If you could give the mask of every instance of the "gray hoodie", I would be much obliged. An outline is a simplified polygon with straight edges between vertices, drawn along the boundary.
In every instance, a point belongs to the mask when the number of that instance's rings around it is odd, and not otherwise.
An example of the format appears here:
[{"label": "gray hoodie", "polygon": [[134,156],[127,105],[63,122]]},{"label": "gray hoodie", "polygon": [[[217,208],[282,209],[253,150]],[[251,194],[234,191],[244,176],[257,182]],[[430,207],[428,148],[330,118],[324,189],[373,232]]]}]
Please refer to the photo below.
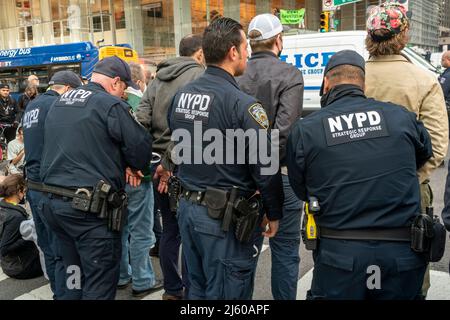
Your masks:
[{"label": "gray hoodie", "polygon": [[141,101],[136,111],[136,116],[139,122],[147,128],[152,136],[153,140],[153,151],[162,155],[166,152],[170,142],[171,135],[168,127],[167,118],[168,109],[173,98],[178,90],[193,80],[199,77],[204,71],[204,67],[196,62],[192,57],[178,57],[166,60],[160,63],[157,67],[157,72],[156,77],[151,83],[145,92]]}]

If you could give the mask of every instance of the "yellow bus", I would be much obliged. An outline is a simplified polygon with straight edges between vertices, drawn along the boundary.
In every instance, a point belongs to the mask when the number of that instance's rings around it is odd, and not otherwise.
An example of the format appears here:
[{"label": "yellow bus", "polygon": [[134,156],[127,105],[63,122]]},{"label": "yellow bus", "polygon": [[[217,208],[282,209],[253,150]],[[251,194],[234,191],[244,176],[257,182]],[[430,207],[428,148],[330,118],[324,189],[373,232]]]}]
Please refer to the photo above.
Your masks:
[{"label": "yellow bus", "polygon": [[122,46],[118,45],[120,46],[104,46],[99,48],[99,60],[101,60],[107,57],[116,56],[122,59],[127,62],[134,62],[139,63],[139,58],[137,52],[137,51],[132,49],[127,46]]}]

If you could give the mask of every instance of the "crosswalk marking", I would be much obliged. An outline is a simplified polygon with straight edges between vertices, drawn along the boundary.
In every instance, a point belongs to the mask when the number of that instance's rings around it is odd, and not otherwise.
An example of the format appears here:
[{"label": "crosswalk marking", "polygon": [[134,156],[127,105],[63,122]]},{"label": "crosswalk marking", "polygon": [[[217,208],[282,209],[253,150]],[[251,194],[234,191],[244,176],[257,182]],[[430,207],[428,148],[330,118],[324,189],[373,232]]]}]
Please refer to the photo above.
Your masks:
[{"label": "crosswalk marking", "polygon": [[1,281],[5,280],[9,278],[6,274],[5,275],[0,267],[0,281]]},{"label": "crosswalk marking", "polygon": [[[45,285],[40,287],[36,289],[24,294],[17,297],[13,300],[52,300],[53,298],[53,294],[48,283]],[[163,289],[143,297],[141,300],[160,300],[162,299],[162,295],[164,291]]]}]

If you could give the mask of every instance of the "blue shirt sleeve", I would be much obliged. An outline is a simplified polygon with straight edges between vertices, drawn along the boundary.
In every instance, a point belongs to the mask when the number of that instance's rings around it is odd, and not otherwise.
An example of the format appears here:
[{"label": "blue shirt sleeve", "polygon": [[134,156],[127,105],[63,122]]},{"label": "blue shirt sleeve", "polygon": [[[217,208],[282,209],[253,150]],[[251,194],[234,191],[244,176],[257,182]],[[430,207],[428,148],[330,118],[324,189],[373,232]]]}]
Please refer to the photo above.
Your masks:
[{"label": "blue shirt sleeve", "polygon": [[256,141],[248,140],[245,146],[245,154],[249,157],[254,157],[254,159],[247,159],[250,167],[251,174],[262,196],[263,205],[268,219],[272,221],[283,218],[282,209],[284,198],[283,187],[281,175],[279,168],[279,144],[273,145],[271,139],[272,135],[268,129],[268,119],[263,107],[257,102],[248,104],[236,104],[238,117],[241,122],[238,126],[245,131],[254,129]]},{"label": "blue shirt sleeve", "polygon": [[108,131],[111,138],[119,144],[127,166],[128,166],[134,169],[143,170],[150,164],[152,153],[152,141],[151,137],[145,128],[134,119],[130,112],[128,107],[122,104],[117,104],[111,107],[107,120]]},{"label": "blue shirt sleeve", "polygon": [[308,201],[305,183],[305,156],[304,151],[303,140],[301,136],[301,120],[298,120],[292,129],[291,133],[288,138],[286,158],[289,176],[290,184],[298,198],[304,201]]}]

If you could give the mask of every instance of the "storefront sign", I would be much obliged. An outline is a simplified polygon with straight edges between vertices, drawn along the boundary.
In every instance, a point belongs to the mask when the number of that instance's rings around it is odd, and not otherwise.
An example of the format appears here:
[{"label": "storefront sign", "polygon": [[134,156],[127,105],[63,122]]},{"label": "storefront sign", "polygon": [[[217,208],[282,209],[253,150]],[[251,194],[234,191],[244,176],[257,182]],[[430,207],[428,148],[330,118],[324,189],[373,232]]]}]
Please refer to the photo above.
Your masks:
[{"label": "storefront sign", "polygon": [[301,8],[303,9],[295,10],[285,10],[281,9],[280,12],[280,19],[282,24],[301,24],[304,22],[305,16],[305,8]]}]

